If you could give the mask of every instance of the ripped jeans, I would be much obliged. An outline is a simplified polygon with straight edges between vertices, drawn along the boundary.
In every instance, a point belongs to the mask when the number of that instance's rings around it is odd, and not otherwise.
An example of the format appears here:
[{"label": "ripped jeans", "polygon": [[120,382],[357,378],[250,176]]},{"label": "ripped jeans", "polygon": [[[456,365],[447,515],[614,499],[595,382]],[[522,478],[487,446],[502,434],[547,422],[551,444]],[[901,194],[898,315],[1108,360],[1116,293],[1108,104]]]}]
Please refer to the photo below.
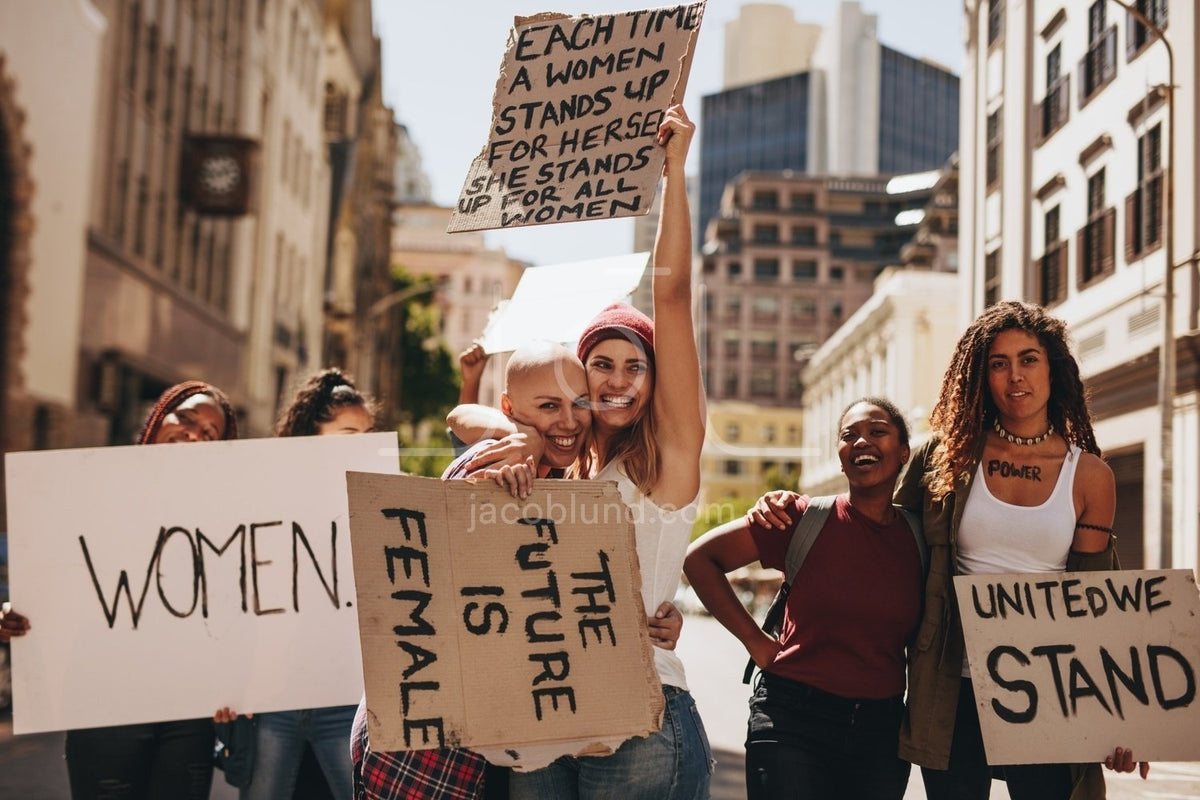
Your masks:
[{"label": "ripped jeans", "polygon": [[65,749],[72,800],[208,800],[213,772],[214,727],[212,719],[198,719],[67,731]]}]

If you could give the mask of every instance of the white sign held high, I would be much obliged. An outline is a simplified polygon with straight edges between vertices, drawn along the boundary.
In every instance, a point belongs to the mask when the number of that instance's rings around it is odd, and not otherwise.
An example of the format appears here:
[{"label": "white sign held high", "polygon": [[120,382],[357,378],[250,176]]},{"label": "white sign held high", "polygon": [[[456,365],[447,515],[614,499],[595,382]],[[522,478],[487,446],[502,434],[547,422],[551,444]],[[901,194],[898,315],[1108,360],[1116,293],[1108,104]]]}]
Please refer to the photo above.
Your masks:
[{"label": "white sign held high", "polygon": [[351,704],[359,698],[362,686],[344,474],[348,470],[398,473],[394,433],[352,436],[291,438],[16,453],[6,455],[11,596],[15,607],[31,619],[31,633],[13,641],[14,731],[24,733],[210,716],[221,706],[252,712]]}]

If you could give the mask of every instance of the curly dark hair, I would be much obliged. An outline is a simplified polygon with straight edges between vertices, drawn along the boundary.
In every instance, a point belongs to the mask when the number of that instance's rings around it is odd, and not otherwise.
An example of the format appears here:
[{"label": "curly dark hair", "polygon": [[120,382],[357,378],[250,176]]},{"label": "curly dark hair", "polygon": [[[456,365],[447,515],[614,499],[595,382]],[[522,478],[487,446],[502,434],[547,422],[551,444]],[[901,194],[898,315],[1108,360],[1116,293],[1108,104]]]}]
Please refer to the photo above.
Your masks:
[{"label": "curly dark hair", "polygon": [[1100,455],[1077,362],[1071,352],[1064,322],[1046,313],[1042,306],[1016,301],[1005,301],[990,306],[967,329],[958,341],[943,379],[939,396],[930,418],[931,429],[942,438],[932,458],[932,475],[928,488],[933,499],[941,499],[952,490],[956,481],[966,476],[988,430],[997,416],[997,410],[987,385],[987,361],[990,348],[997,335],[1006,330],[1019,329],[1035,336],[1047,353],[1051,382],[1048,416],[1050,422],[1066,441],[1088,452]]},{"label": "curly dark hair", "polygon": [[136,444],[146,444],[153,443],[165,417],[189,398],[198,394],[205,394],[218,404],[224,414],[225,422],[222,440],[233,440],[238,438],[237,415],[230,401],[224,392],[213,385],[200,381],[184,381],[168,388],[161,395],[143,422],[136,439]]},{"label": "curly dark hair", "polygon": [[375,416],[374,403],[357,389],[352,380],[337,368],[328,368],[312,374],[298,390],[292,402],[276,423],[275,434],[281,437],[318,435],[320,424],[332,420],[337,409],[348,406],[361,406],[370,416],[373,423]]}]

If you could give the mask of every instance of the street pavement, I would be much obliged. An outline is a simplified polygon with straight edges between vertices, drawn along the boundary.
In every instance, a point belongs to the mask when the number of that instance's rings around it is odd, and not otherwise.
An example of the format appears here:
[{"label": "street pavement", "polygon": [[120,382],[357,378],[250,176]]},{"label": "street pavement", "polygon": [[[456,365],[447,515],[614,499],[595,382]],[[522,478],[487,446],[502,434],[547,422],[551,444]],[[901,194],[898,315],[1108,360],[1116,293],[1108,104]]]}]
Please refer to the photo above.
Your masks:
[{"label": "street pavement", "polygon": [[[689,683],[705,725],[717,761],[711,800],[745,800],[744,777],[744,740],[749,688],[740,682],[747,657],[740,645],[725,629],[709,617],[695,614],[687,616],[678,650],[687,670]],[[69,800],[61,733],[13,737],[10,712],[0,713],[0,800]],[[1200,797],[1200,763],[1155,763],[1149,780],[1143,781],[1133,776],[1106,773],[1109,800],[1180,800]],[[226,784],[219,772],[215,775],[211,800],[236,800],[236,790]],[[904,800],[925,800],[919,774],[915,768]],[[1008,798],[1002,782],[993,782],[992,799]]]}]

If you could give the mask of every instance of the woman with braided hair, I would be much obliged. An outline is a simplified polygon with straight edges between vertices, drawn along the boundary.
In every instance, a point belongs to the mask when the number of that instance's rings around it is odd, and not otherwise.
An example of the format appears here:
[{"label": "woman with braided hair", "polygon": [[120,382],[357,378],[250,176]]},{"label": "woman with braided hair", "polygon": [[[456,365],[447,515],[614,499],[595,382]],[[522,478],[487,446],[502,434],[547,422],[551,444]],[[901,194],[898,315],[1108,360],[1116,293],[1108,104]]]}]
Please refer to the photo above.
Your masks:
[{"label": "woman with braided hair", "polygon": [[[356,705],[272,712],[255,715],[255,753],[250,782],[239,790],[239,800],[267,800],[298,797],[302,791],[344,800],[352,796],[352,765],[349,743]],[[290,405],[280,416],[275,428],[276,435],[281,437],[369,433],[374,427],[374,405],[338,368],[328,368],[312,374],[298,390]],[[319,779],[312,785],[301,786],[298,780],[306,751],[309,746],[329,787],[323,791]],[[237,714],[226,707],[213,716],[218,725],[231,723]]]},{"label": "woman with braided hair", "polygon": [[[1065,323],[1035,305],[1012,301],[993,304],[964,332],[955,349],[931,417],[932,439],[917,449],[895,496],[898,504],[922,516],[930,559],[922,621],[909,652],[908,713],[901,730],[900,755],[920,766],[929,800],[988,798],[993,774],[985,755],[952,582],[953,575],[1105,570],[1118,568],[1112,527],[1116,503],[1114,474],[1100,456],[1078,366],[1068,346]],[[1098,764],[1035,764],[1001,768],[1013,799],[1079,800],[1104,797],[1104,779]],[[1128,773],[1136,767],[1131,749],[1118,748],[1106,760],[1106,767]],[[1144,778],[1149,765],[1139,767]]]},{"label": "woman with braided hair", "polygon": [[[165,800],[206,800],[212,782],[214,730],[212,721],[205,718],[75,730],[67,731],[65,749],[71,795],[74,800],[88,800],[120,796]],[[149,413],[139,433],[137,444],[178,443],[237,439],[237,417],[226,395],[215,387],[201,381],[187,381],[166,389]]]}]

